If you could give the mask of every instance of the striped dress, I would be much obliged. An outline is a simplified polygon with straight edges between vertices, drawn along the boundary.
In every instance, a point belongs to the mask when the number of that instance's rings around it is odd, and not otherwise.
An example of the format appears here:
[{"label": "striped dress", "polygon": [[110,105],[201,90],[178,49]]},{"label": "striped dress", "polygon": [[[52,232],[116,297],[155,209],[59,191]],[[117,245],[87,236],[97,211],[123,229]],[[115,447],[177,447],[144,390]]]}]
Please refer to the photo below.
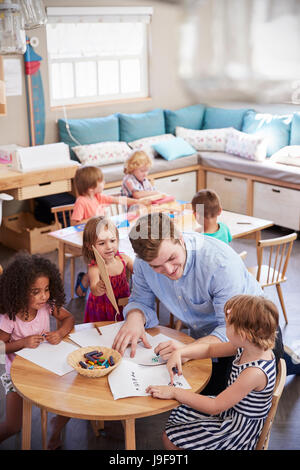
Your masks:
[{"label": "striped dress", "polygon": [[276,378],[276,369],[275,358],[271,360],[259,360],[247,363],[239,364],[239,360],[243,351],[239,348],[237,354],[232,364],[232,368],[228,382],[228,386],[235,382],[240,373],[248,367],[257,367],[263,370],[267,377],[267,384],[263,391],[252,391],[237,404],[231,408],[217,415],[209,415],[193,409],[186,405],[182,405],[172,411],[166,426],[166,433],[171,442],[179,448],[194,450],[254,450],[264,423],[265,419],[271,406],[272,396]]}]

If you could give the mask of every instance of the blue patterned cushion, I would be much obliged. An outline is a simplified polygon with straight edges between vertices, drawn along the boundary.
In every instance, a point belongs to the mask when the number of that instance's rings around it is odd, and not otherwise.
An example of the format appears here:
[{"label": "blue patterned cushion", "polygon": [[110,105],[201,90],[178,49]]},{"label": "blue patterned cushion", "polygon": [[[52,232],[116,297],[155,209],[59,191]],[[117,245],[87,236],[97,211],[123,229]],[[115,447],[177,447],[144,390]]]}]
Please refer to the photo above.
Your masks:
[{"label": "blue patterned cushion", "polygon": [[297,112],[293,114],[293,117],[291,125],[290,141],[290,145],[300,145],[300,112]]},{"label": "blue patterned cushion", "polygon": [[243,108],[235,109],[227,109],[211,107],[207,107],[204,116],[203,129],[213,129],[220,128],[233,127],[238,130],[242,130],[243,120],[245,115],[248,110]]},{"label": "blue patterned cushion", "polygon": [[[106,141],[119,141],[119,123],[117,115],[111,115],[106,117],[100,118],[72,119],[67,121],[64,119],[59,119],[58,124],[60,140],[70,146],[70,150],[73,146],[93,144]],[[76,160],[79,161],[74,152],[71,150],[71,157]],[[69,127],[69,133],[66,125],[68,121]],[[70,137],[73,136],[74,140]]]},{"label": "blue patterned cushion", "polygon": [[176,137],[172,139],[154,144],[152,146],[158,154],[159,154],[164,158],[169,161],[174,160],[178,158],[194,154],[196,151],[190,144],[180,137]]},{"label": "blue patterned cushion", "polygon": [[150,137],[165,134],[165,123],[163,110],[158,109],[144,113],[130,114],[119,114],[120,140],[128,143],[145,137]]},{"label": "blue patterned cushion", "polygon": [[253,111],[249,111],[245,116],[242,131],[250,134],[254,134],[267,140],[267,157],[269,157],[283,147],[289,145],[292,115],[280,115],[265,113],[257,113]]},{"label": "blue patterned cushion", "polygon": [[170,110],[165,110],[164,113],[165,114],[166,130],[167,133],[175,134],[175,130],[177,126],[186,128],[191,129],[197,130],[201,129],[204,114],[205,110],[205,105],[193,105],[179,109],[174,111]]}]

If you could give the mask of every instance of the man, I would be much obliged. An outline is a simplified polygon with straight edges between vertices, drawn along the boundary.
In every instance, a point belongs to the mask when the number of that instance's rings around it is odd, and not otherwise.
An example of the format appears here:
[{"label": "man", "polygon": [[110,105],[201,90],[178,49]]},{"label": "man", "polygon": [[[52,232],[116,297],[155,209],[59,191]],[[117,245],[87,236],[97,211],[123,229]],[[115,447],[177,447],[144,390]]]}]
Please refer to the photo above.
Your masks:
[{"label": "man", "polygon": [[[140,218],[129,234],[130,241],[137,256],[134,264],[133,287],[129,302],[123,312],[126,321],[114,340],[113,346],[123,354],[127,346],[131,343],[131,357],[135,355],[137,342],[140,338],[146,347],[150,347],[145,336],[145,330],[158,324],[155,308],[155,297],[162,301],[168,310],[190,327],[192,336],[199,341],[214,342],[226,341],[224,305],[227,300],[237,294],[263,295],[263,291],[257,281],[248,271],[237,253],[228,245],[218,240],[195,232],[182,234],[176,227],[168,215],[161,213],[152,213]],[[159,345],[159,354],[166,359],[176,345],[173,341]]]}]

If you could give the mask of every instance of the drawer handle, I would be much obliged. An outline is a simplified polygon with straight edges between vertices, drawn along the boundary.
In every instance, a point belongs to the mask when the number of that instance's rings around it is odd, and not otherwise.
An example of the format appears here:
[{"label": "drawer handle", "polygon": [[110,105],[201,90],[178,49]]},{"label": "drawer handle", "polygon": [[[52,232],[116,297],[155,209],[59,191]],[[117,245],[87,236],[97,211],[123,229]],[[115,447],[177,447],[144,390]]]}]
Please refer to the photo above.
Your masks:
[{"label": "drawer handle", "polygon": [[171,182],[175,182],[179,181],[179,178],[174,178],[176,179],[171,179]]},{"label": "drawer handle", "polygon": [[39,186],[44,186],[49,185],[52,183],[50,182],[45,182],[43,183],[39,183]]},{"label": "drawer handle", "polygon": [[272,188],[272,191],[276,193],[280,193],[280,191],[281,190],[277,189]]},{"label": "drawer handle", "polygon": [[41,234],[46,234],[51,232],[51,229],[46,229],[48,230],[41,231]]},{"label": "drawer handle", "polygon": [[224,180],[230,182],[232,182],[232,178],[224,177]]}]

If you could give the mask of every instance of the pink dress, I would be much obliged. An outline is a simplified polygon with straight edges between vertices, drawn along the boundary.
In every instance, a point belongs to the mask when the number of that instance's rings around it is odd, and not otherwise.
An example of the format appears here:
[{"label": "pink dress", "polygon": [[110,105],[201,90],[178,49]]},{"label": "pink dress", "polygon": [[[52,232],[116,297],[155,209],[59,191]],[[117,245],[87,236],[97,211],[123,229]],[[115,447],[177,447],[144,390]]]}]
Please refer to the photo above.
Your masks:
[{"label": "pink dress", "polygon": [[[89,323],[89,322],[104,321],[123,321],[123,307],[119,307],[120,315],[116,315],[116,311],[108,298],[106,294],[99,296],[95,296],[90,292],[86,306],[84,318],[84,322]],[[129,297],[130,293],[129,285],[126,276],[126,266],[125,262],[118,251],[117,255],[121,260],[123,265],[123,269],[120,275],[110,276],[110,279],[115,296],[117,300],[125,297]],[[95,262],[92,262],[91,265],[95,265]]]},{"label": "pink dress", "polygon": [[[51,309],[50,305],[47,304],[38,310],[36,316],[33,320],[29,321],[23,321],[18,317],[14,320],[9,319],[8,315],[0,315],[0,329],[11,335],[10,341],[14,341],[19,340],[25,337],[44,333],[50,331],[50,319]],[[15,356],[14,352],[6,355],[6,373],[10,375],[10,370],[12,362]]]}]

